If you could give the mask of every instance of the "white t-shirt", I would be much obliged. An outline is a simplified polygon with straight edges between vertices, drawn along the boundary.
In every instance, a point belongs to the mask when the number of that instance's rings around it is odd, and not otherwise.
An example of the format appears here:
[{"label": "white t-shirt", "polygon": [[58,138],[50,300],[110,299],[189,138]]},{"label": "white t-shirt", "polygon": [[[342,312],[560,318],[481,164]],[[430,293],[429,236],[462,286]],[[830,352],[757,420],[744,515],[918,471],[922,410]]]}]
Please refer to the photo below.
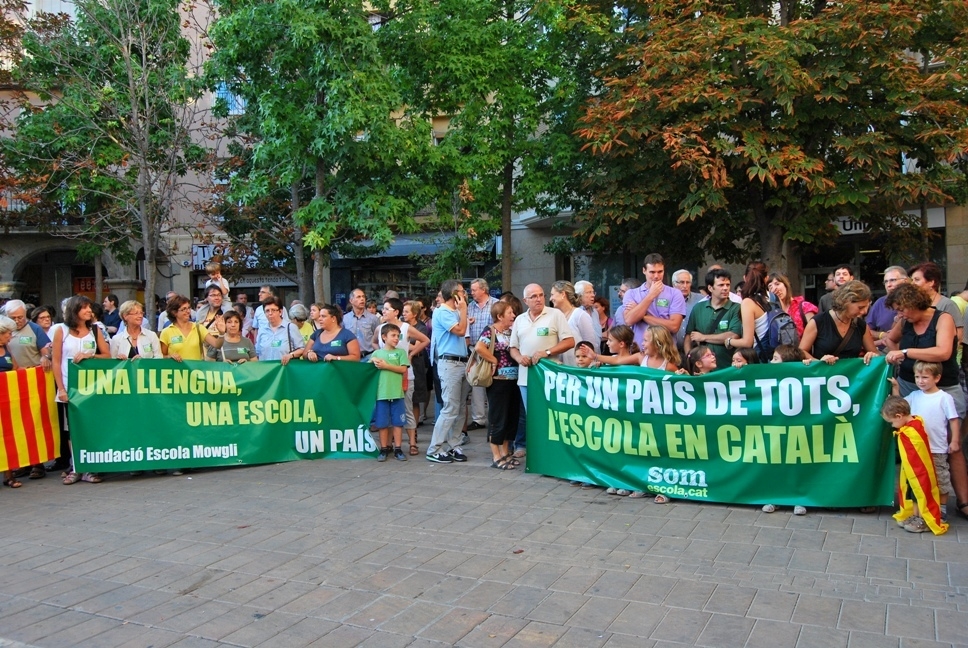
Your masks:
[{"label": "white t-shirt", "polygon": [[931,454],[948,454],[948,420],[959,418],[953,397],[945,391],[940,390],[929,395],[917,389],[905,397],[911,406],[912,414],[919,416],[924,420],[925,428],[929,438]]}]

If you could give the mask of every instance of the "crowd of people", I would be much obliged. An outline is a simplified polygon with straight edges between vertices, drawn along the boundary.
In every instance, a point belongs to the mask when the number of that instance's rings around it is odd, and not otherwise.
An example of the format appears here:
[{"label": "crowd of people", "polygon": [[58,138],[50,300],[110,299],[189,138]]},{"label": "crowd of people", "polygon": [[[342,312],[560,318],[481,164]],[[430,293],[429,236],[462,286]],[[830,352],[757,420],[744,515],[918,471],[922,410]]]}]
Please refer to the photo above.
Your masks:
[{"label": "crowd of people", "polygon": [[[882,275],[887,294],[872,305],[872,293],[847,264],[834,269],[830,289],[815,306],[795,293],[788,278],[757,262],[748,264],[735,292],[731,273],[720,265],[709,267],[696,292],[692,273],[678,269],[667,284],[664,258],[651,253],[643,260],[643,282],[628,277],[620,286],[621,305],[613,311],[589,281],[554,281],[547,295],[539,284],[526,285],[521,300],[509,292],[495,298],[484,279],[443,282],[436,299],[403,301],[389,290],[380,303],[369,303],[363,290],[352,290],[345,313],[338,305],[291,303],[287,310],[270,285],[261,287],[255,308],[239,293],[234,303],[228,299],[229,287],[216,264],[210,266],[204,301],[195,309],[188,297],[170,292],[154,332],[143,326],[145,314],[142,304],[108,295],[100,305],[81,295],[64,301],[59,325],[52,307],[31,308],[17,299],[4,304],[0,321],[0,371],[39,366],[54,373],[64,442],[57,464],[65,484],[100,481],[100,474],[77,474],[69,464],[69,423],[66,412],[68,364],[88,358],[202,360],[237,364],[256,361],[371,362],[380,370],[378,400],[370,428],[379,439],[379,461],[420,454],[417,428],[426,420],[432,395],[436,414],[424,454],[433,463],[464,463],[467,431],[486,428],[491,467],[505,471],[519,468],[526,455],[527,367],[546,359],[572,366],[633,365],[694,376],[766,362],[834,363],[843,358],[862,358],[866,363],[879,354],[896,367],[895,391],[911,405],[906,415],[895,405],[885,415],[899,429],[911,430],[911,420],[921,421],[934,461],[940,503],[925,516],[923,509],[900,521],[910,531],[937,530],[946,517],[948,495],[955,495],[955,512],[968,520],[968,469],[961,443],[961,425],[966,410],[966,387],[961,355],[968,290],[950,300],[941,294],[942,269],[929,261],[909,269],[891,265]],[[466,371],[471,357],[490,366],[488,379],[471,384]],[[608,487],[608,493],[645,498],[645,492]],[[32,480],[44,477],[46,467],[37,464],[25,472]],[[20,488],[19,474],[7,473],[3,485]],[[774,504],[763,504],[764,512],[776,511]]]}]

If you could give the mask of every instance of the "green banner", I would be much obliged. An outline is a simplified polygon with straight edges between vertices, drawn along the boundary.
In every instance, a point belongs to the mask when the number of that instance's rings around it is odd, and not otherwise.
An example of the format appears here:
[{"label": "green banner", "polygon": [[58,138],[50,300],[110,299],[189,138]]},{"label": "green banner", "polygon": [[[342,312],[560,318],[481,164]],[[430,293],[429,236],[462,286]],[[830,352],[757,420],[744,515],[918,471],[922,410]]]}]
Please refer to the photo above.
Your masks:
[{"label": "green banner", "polygon": [[726,368],[698,378],[636,367],[612,367],[585,370],[543,361],[529,369],[527,433],[529,472],[687,499],[730,503],[849,507],[893,504],[894,444],[891,429],[880,416],[879,409],[889,392],[889,366],[879,357],[866,366],[861,360],[841,360],[833,365],[790,363]]},{"label": "green banner", "polygon": [[311,363],[299,360],[284,366],[277,362],[254,362],[237,365],[194,361],[150,360],[125,361],[89,360],[69,368],[69,422],[76,471],[104,472],[207,467],[280,462],[327,457],[375,457],[378,449],[368,430],[375,402],[378,371],[368,363]]}]

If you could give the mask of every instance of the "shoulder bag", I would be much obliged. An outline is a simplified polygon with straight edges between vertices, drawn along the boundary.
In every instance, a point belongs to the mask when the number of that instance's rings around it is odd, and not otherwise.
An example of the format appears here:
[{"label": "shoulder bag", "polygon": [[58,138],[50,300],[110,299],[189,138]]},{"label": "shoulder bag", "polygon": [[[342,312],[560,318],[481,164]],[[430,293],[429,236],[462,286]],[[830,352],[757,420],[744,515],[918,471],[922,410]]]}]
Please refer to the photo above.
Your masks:
[{"label": "shoulder bag", "polygon": [[[481,358],[475,349],[468,360],[465,371],[467,379],[470,385],[476,387],[489,387],[493,381],[493,374],[495,370],[494,364]],[[493,354],[496,342],[497,332],[489,326],[491,335],[488,346],[488,350]]]}]

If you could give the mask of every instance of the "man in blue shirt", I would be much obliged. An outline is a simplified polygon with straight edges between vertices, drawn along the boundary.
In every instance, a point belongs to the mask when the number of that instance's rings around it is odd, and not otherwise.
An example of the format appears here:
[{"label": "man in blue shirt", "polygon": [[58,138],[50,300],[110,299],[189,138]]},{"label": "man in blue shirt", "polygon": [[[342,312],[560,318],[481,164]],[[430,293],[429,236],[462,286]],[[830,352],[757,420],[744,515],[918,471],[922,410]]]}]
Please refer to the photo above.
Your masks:
[{"label": "man in blue shirt", "polygon": [[465,406],[471,387],[465,378],[465,369],[468,358],[467,344],[464,337],[468,329],[468,322],[466,292],[458,280],[448,280],[443,283],[440,291],[443,302],[432,314],[431,361],[436,364],[441,390],[442,408],[438,414],[433,433],[427,452],[426,460],[438,463],[464,462],[468,459],[459,448],[459,439],[466,415]]}]

